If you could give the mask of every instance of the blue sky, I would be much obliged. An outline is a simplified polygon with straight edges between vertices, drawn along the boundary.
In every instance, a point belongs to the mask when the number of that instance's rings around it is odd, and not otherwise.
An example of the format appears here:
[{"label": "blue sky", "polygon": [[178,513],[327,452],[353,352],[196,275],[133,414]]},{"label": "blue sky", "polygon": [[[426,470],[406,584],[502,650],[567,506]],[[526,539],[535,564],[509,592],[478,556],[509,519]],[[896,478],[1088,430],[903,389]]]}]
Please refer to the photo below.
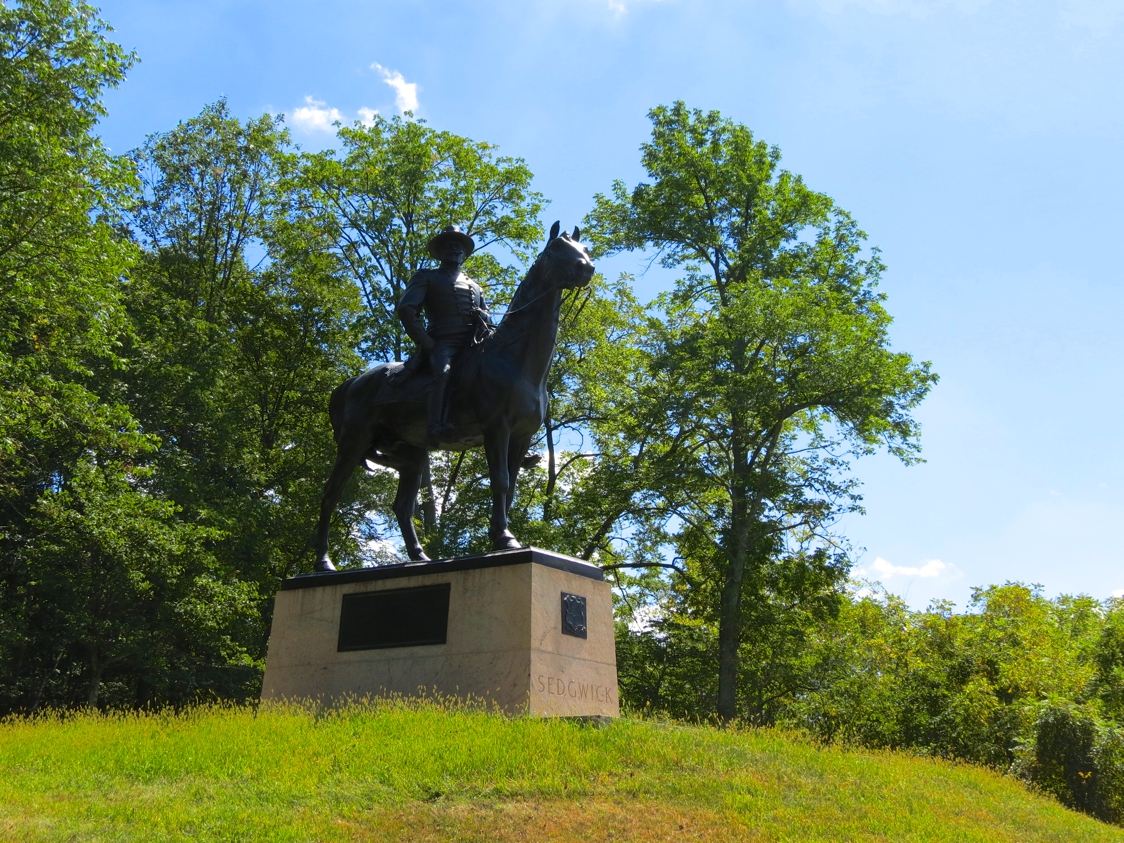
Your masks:
[{"label": "blue sky", "polygon": [[[295,140],[310,150],[332,144],[331,119],[353,121],[374,110],[388,116],[409,105],[433,126],[499,145],[502,153],[524,157],[551,204],[543,219],[573,226],[616,177],[632,184],[642,177],[637,149],[648,135],[647,109],[676,99],[732,117],[783,151],[783,165],[849,210],[883,251],[895,347],[931,361],[943,380],[920,410],[926,464],[907,469],[881,456],[857,462],[868,512],[843,524],[852,543],[865,549],[856,567],[919,607],[938,597],[966,604],[972,586],[1014,580],[1043,584],[1048,593],[1124,594],[1124,556],[1118,535],[1124,527],[1124,268],[1124,3],[1119,0],[738,0],[591,0],[464,3],[250,0],[113,0],[100,6],[122,44],[142,57],[125,84],[107,97],[106,141],[121,153],[226,95],[235,114],[285,113]],[[637,278],[638,293],[647,299],[670,283],[667,275],[654,270]],[[601,266],[607,272],[643,270],[639,259],[623,256]]]}]

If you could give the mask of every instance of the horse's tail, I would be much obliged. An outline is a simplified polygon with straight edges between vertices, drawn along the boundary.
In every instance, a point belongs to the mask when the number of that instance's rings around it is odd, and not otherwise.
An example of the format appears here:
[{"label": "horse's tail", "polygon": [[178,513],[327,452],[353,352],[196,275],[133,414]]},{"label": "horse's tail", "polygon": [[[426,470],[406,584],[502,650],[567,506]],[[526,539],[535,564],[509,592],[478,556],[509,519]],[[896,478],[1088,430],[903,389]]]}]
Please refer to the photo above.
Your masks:
[{"label": "horse's tail", "polygon": [[335,388],[331,394],[329,404],[329,415],[333,431],[334,440],[338,445],[343,425],[344,415],[348,390],[357,376],[348,379]]}]

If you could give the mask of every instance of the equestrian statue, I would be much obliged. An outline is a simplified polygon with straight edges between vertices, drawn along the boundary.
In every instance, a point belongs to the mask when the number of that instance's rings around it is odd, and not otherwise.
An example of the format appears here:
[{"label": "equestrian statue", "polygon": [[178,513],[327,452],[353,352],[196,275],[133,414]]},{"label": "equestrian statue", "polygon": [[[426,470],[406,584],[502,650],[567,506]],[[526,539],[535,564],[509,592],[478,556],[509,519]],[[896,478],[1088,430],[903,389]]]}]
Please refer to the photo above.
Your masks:
[{"label": "equestrian statue", "polygon": [[472,237],[451,225],[429,240],[428,252],[441,263],[438,268],[418,271],[410,281],[398,305],[398,316],[418,348],[407,362],[386,362],[342,383],[330,396],[329,410],[338,456],[325,488],[314,544],[317,572],[336,570],[327,553],[330,521],[345,486],[356,468],[369,462],[396,470],[399,481],[393,508],[410,560],[427,561],[414,527],[414,511],[429,450],[461,451],[483,445],[488,463],[492,500],[489,534],[494,550],[520,547],[507,523],[517,477],[532,439],[544,420],[547,407],[546,381],[555,348],[563,291],[588,285],[595,271],[587,250],[579,241],[579,229],[561,235],[556,221],[546,245],[524,277],[498,327],[493,324],[480,286],[460,270],[475,247]]}]

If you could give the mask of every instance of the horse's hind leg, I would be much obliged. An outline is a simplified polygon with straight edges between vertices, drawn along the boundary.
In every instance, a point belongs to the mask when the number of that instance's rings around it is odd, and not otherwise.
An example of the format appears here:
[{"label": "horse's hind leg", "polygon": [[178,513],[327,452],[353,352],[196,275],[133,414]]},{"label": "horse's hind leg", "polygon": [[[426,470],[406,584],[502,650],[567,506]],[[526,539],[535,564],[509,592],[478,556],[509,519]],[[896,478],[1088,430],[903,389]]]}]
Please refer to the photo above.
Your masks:
[{"label": "horse's hind leg", "polygon": [[366,449],[367,437],[355,434],[346,430],[338,441],[336,462],[324,489],[319,520],[314,541],[314,548],[316,555],[315,572],[335,571],[328,554],[328,539],[331,519],[345,487]]},{"label": "horse's hind leg", "polygon": [[399,480],[397,492],[393,506],[408,556],[413,561],[430,561],[419,541],[413,519],[417,496],[421,486],[427,452],[423,449],[411,448],[400,456],[395,454]]}]

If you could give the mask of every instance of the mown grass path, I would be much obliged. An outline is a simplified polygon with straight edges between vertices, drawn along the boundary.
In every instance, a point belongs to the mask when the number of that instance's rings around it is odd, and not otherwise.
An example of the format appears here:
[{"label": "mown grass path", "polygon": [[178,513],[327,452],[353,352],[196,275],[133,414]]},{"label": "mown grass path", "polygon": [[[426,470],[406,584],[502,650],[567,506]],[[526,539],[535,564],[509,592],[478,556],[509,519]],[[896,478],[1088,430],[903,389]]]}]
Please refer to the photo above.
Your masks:
[{"label": "mown grass path", "polygon": [[417,841],[837,841],[1122,841],[1124,831],[1071,812],[1014,781],[977,768],[895,754],[824,748],[775,730],[735,731],[625,719],[601,729],[567,722],[504,718],[480,712],[443,710],[438,706],[386,704],[317,716],[306,711],[199,708],[180,714],[86,715],[0,723],[0,840]]}]

